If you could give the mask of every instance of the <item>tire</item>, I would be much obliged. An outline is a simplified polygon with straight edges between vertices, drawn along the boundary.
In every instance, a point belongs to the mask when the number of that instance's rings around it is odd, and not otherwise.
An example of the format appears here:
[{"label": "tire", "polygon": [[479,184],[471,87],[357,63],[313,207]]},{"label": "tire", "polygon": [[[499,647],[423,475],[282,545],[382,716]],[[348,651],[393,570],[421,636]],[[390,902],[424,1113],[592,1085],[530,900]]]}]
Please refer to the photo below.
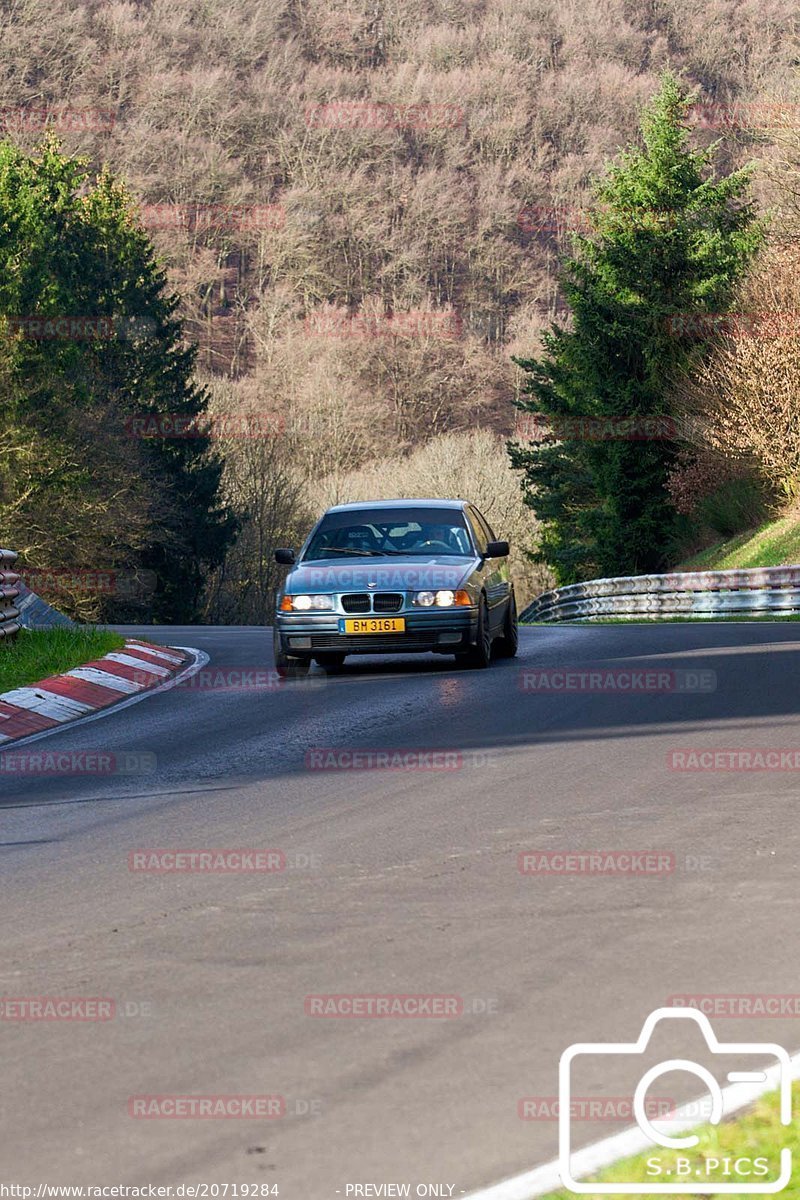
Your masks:
[{"label": "tire", "polygon": [[488,615],[488,609],[485,597],[482,597],[479,612],[476,645],[463,655],[457,656],[464,666],[479,669],[488,668],[491,662],[492,652],[492,641]]},{"label": "tire", "polygon": [[518,648],[518,622],[515,598],[512,591],[504,620],[502,637],[498,639],[496,651],[499,657],[512,658],[516,656]]},{"label": "tire", "polygon": [[283,651],[281,641],[277,628],[273,627],[273,648],[275,667],[280,678],[297,678],[306,676],[310,668],[310,659],[290,656]]},{"label": "tire", "polygon": [[338,670],[343,666],[346,656],[343,652],[332,652],[315,655],[313,660],[317,665],[326,670]]}]

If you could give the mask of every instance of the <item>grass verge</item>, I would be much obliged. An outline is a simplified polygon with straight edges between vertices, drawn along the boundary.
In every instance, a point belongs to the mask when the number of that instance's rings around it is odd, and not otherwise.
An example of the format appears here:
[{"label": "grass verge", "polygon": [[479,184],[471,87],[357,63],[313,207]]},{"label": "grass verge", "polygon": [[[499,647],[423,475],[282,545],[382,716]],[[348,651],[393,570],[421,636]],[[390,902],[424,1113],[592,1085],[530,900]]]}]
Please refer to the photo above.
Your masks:
[{"label": "grass verge", "polygon": [[[726,1184],[759,1182],[756,1172],[765,1168],[752,1166],[755,1159],[767,1159],[770,1174],[761,1177],[762,1182],[778,1178],[780,1151],[783,1147],[791,1148],[794,1168],[793,1177],[785,1189],[778,1193],[782,1200],[800,1200],[800,1125],[796,1122],[789,1126],[780,1125],[778,1091],[762,1097],[736,1119],[724,1121],[717,1126],[704,1125],[695,1130],[700,1139],[698,1146],[677,1152],[655,1147],[650,1151],[615,1164],[594,1177],[594,1181],[608,1183],[636,1182],[665,1183],[669,1181]],[[574,1193],[564,1190],[550,1194],[550,1200],[574,1200]],[[657,1177],[652,1166],[648,1175],[648,1160],[657,1160],[663,1175]],[[800,1098],[800,1087],[793,1085],[793,1112]],[[676,1161],[684,1158],[683,1174],[679,1176]],[[740,1162],[740,1172],[735,1170],[737,1160],[750,1159],[751,1166]],[[624,1194],[620,1194],[617,1200],[624,1200]],[[747,1169],[754,1173],[745,1176]],[[719,1165],[714,1167],[715,1158]]]},{"label": "grass verge", "polygon": [[124,638],[115,633],[90,626],[79,626],[40,630],[21,630],[16,639],[8,644],[0,640],[0,694],[13,688],[34,683],[47,677],[65,672],[86,662],[100,657],[124,646]]},{"label": "grass verge", "polygon": [[800,513],[795,511],[784,516],[709,547],[678,566],[674,570],[718,570],[744,568],[766,567],[800,563]]}]

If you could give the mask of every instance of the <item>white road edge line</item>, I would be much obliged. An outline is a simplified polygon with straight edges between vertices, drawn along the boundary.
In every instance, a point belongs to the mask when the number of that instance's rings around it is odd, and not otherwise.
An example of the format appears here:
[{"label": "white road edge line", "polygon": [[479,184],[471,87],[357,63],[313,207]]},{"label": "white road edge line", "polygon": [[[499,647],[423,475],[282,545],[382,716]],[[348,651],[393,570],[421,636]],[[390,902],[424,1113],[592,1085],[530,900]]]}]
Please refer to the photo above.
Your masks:
[{"label": "white road edge line", "polygon": [[[653,1144],[637,1125],[619,1133],[600,1140],[574,1152],[572,1156],[573,1177],[577,1179],[592,1175],[624,1159],[653,1148]],[[468,1194],[465,1200],[533,1200],[544,1195],[564,1189],[561,1177],[559,1159],[509,1178],[497,1184]],[[722,1090],[725,1101],[725,1116],[745,1108],[762,1095],[776,1087],[779,1081],[780,1064],[765,1070],[766,1080],[746,1088],[737,1084]],[[702,1123],[697,1114],[702,1097],[676,1109],[674,1119],[670,1123],[670,1133],[677,1133],[695,1128]],[[790,1058],[790,1075],[792,1079],[800,1079],[800,1051]],[[737,1095],[737,1100],[729,1099],[735,1086]]]},{"label": "white road edge line", "polygon": [[75,720],[69,721],[24,738],[14,739],[7,744],[8,752],[15,751],[22,745],[27,745],[52,735],[82,726],[116,713],[153,695],[169,690],[184,680],[193,676],[209,662],[209,657],[205,652],[191,647],[177,646],[176,648],[193,656],[193,660],[185,670],[155,686],[139,692],[119,702]]}]

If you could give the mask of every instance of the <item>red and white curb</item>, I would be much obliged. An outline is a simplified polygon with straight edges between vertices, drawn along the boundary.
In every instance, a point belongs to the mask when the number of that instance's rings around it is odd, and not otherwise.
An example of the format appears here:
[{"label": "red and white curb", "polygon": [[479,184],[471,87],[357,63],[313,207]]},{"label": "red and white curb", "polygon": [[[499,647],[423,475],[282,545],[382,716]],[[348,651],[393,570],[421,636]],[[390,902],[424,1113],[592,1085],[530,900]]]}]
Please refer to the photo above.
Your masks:
[{"label": "red and white curb", "polygon": [[173,686],[178,680],[200,668],[206,656],[190,648],[158,646],[138,639],[128,639],[124,648],[62,674],[0,694],[0,747],[24,738],[41,737],[67,723],[86,720],[112,706],[125,707],[147,693]]}]

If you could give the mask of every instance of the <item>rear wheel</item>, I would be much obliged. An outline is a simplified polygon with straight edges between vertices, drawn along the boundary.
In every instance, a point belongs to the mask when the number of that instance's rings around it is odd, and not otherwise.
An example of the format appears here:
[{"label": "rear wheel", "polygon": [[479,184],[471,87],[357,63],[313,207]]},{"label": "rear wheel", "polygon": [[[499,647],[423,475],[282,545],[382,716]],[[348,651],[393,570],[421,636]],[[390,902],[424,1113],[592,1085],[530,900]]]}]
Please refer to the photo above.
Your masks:
[{"label": "rear wheel", "polygon": [[485,669],[490,665],[492,653],[492,641],[486,599],[482,596],[479,612],[476,645],[462,655],[457,656],[457,660],[469,667],[481,669]]},{"label": "rear wheel", "polygon": [[310,658],[299,658],[287,655],[283,650],[281,641],[277,628],[273,627],[273,647],[275,666],[279,676],[283,678],[303,677],[308,673],[310,666]]},{"label": "rear wheel", "polygon": [[516,656],[518,648],[518,626],[517,611],[514,595],[512,591],[504,620],[502,635],[497,644],[497,656],[509,658]]}]

